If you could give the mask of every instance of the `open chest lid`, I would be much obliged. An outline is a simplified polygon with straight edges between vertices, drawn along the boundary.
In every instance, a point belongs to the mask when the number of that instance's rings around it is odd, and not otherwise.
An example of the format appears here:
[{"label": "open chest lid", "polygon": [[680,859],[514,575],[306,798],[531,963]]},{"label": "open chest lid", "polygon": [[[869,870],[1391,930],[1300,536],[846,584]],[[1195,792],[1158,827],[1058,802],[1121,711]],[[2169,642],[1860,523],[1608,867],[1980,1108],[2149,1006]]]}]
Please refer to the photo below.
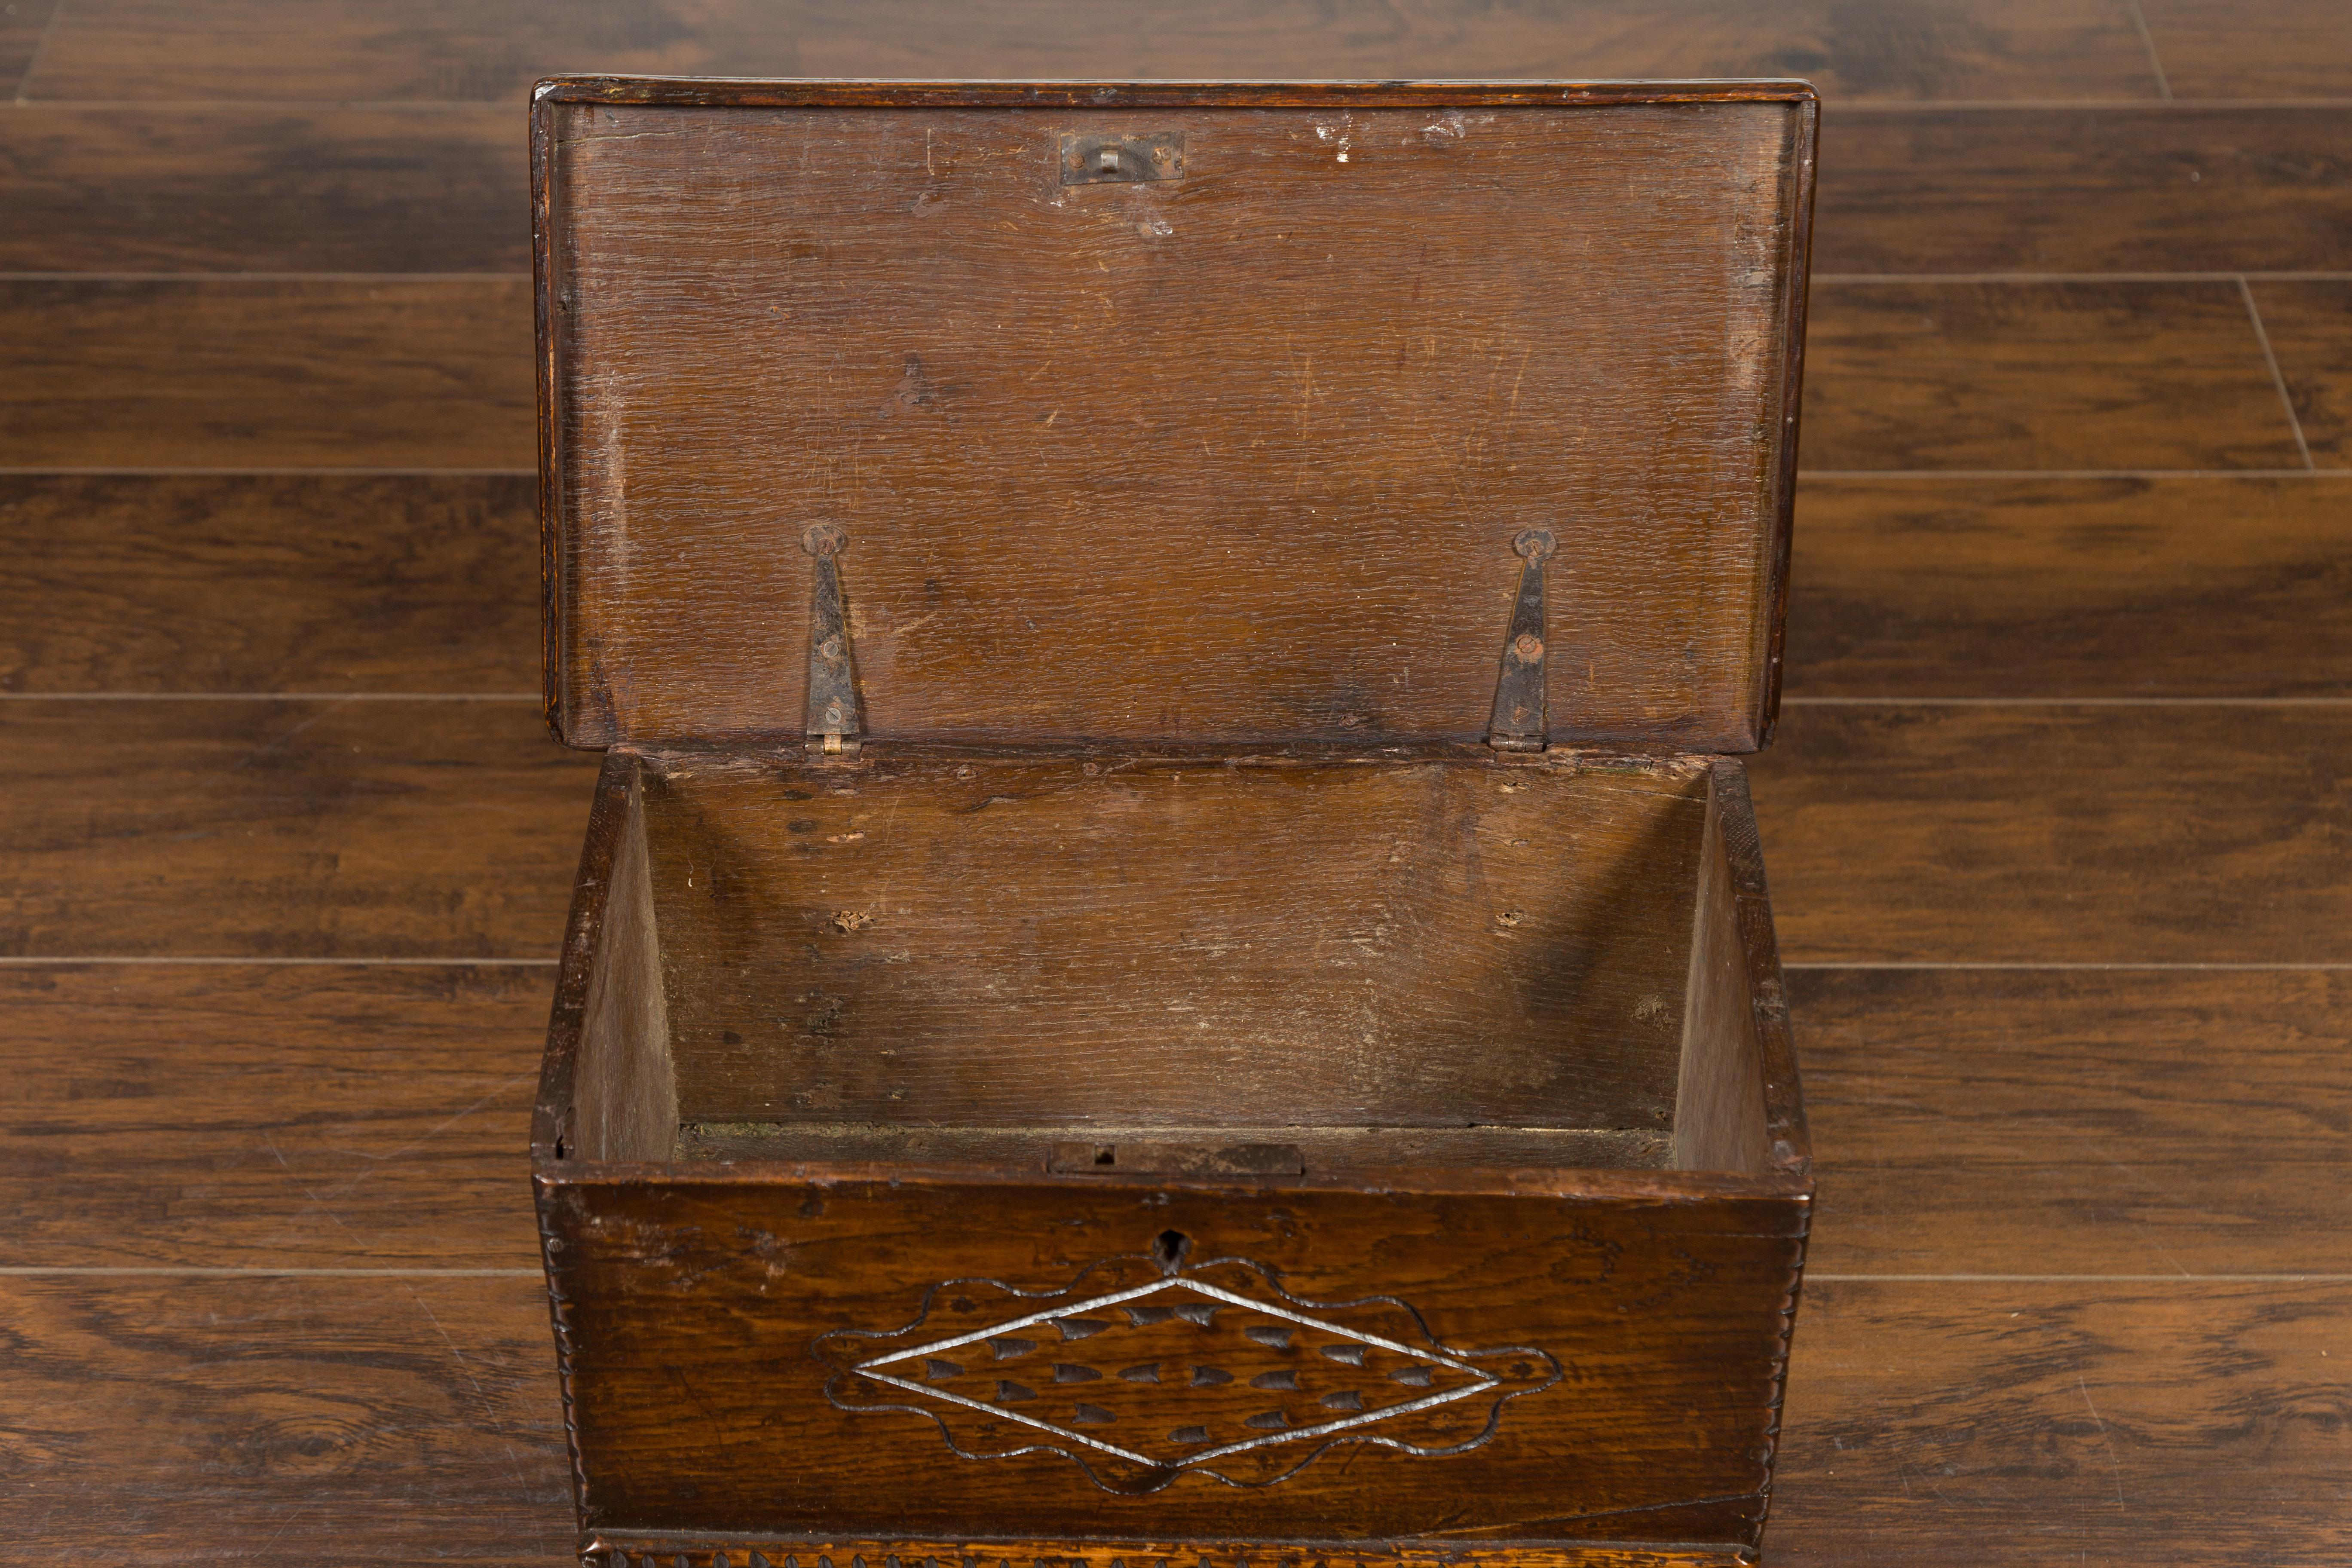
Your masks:
[{"label": "open chest lid", "polygon": [[566,743],[1114,742],[1478,742],[1738,752],[1764,745],[1777,712],[1817,103],[1804,83],[1177,85],[772,83],[583,79],[542,83],[534,108],[548,717]]}]

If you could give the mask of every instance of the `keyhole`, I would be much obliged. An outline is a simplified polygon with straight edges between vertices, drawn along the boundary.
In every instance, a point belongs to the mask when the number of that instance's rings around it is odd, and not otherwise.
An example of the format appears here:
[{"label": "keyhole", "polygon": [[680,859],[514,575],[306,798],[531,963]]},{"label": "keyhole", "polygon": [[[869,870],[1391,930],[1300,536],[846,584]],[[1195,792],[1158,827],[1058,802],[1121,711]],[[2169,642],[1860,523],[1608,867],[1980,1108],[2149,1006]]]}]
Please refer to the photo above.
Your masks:
[{"label": "keyhole", "polygon": [[1104,148],[1099,154],[1098,169],[1104,173],[1117,173],[1120,170],[1119,152],[1114,148]]},{"label": "keyhole", "polygon": [[1154,1240],[1151,1249],[1153,1258],[1163,1273],[1172,1275],[1180,1268],[1192,1247],[1192,1239],[1181,1232],[1171,1229],[1161,1232]]}]

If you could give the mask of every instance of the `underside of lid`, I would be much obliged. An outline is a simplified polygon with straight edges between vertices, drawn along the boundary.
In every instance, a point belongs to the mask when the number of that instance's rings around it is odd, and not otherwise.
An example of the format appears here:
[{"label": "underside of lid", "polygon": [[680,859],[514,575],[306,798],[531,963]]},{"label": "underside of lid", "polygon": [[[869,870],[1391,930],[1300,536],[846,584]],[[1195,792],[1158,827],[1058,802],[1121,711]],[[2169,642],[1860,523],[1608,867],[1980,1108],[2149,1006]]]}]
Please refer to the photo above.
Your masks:
[{"label": "underside of lid", "polygon": [[[1802,84],[1179,87],[693,83],[599,79],[543,85],[536,108],[550,721],[568,743],[799,743],[831,700],[866,741],[1276,742],[1479,740],[1546,711],[1549,742],[1738,752],[1764,743],[1777,703],[1815,103]],[[1545,535],[1538,620],[1523,595],[1530,533]],[[819,654],[833,613],[841,659]]]}]

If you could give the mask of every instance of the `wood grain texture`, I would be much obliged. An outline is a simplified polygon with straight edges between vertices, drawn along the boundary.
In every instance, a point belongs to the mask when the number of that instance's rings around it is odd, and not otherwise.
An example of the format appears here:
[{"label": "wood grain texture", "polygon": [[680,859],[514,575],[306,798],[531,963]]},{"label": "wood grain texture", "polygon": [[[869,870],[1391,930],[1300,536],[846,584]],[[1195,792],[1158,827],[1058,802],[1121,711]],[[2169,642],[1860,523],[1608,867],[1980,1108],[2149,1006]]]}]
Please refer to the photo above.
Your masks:
[{"label": "wood grain texture", "polygon": [[1765,1080],[1757,1014],[1740,936],[1735,883],[1720,817],[1726,804],[1718,791],[1708,791],[1704,833],[1695,870],[1696,888],[1670,1163],[1677,1169],[1761,1170],[1767,1163],[1769,1139],[1764,1115]]},{"label": "wood grain texture", "polygon": [[1776,903],[1786,956],[1792,962],[2341,962],[2352,960],[2352,848],[2340,831],[2352,781],[2337,761],[2352,754],[2352,713],[2338,708],[1963,708],[1895,705],[1792,710],[1782,743],[1753,764],[1759,819],[1779,881]]},{"label": "wood grain texture", "polygon": [[586,1560],[591,1568],[626,1568],[649,1558],[666,1568],[730,1568],[734,1566],[900,1559],[970,1562],[976,1568],[1007,1568],[1043,1563],[1056,1568],[1125,1568],[1181,1562],[1189,1568],[1247,1568],[1252,1562],[1298,1564],[1339,1561],[1353,1568],[1750,1568],[1756,1558],[1742,1549],[1675,1545],[1660,1548],[1507,1546],[1482,1551],[1446,1542],[1382,1542],[1370,1551],[1363,1542],[1285,1542],[1270,1551],[1265,1543],[1189,1541],[1040,1541],[706,1534],[609,1530],[596,1532]]},{"label": "wood grain texture", "polygon": [[1826,273],[2026,271],[2036,272],[2347,269],[2352,258],[2352,106],[1999,108],[1873,110],[1831,101],[1826,110],[1814,267]]},{"label": "wood grain texture", "polygon": [[[740,739],[805,729],[806,681],[781,678],[779,650],[807,646],[812,574],[802,531],[822,520],[847,530],[841,570],[866,731],[887,740],[1484,738],[1527,527],[1557,533],[1549,670],[1553,738],[1745,752],[1768,726],[1790,437],[1781,416],[1796,334],[1811,105],[1798,100],[1508,107],[1461,90],[1439,105],[1318,107],[1265,110],[1212,94],[1181,108],[675,108],[543,101],[548,321],[559,647],[551,695],[573,744]],[[1063,185],[1061,136],[1174,132],[1189,138],[1181,180]]]},{"label": "wood grain texture", "polygon": [[2228,281],[2032,281],[1975,283],[1821,281],[1812,288],[1803,444],[1807,469],[2035,469],[2301,468],[2303,462],[2238,286]]},{"label": "wood grain texture", "polygon": [[855,15],[811,4],[799,37],[800,58],[809,75],[1297,79],[1676,79],[1765,75],[1808,78],[1832,100],[2053,96],[2153,97],[2156,88],[2125,9],[2103,0],[2068,0],[2041,8],[2013,0],[1907,0],[1864,11],[1826,0],[1780,0],[1761,6],[1733,0],[1674,0],[1654,5],[1600,0],[1554,6],[1496,7],[1466,0],[1415,0],[1337,14],[1308,0],[1228,0],[1188,8],[1183,27],[1111,34],[1087,26],[1084,0],[998,7],[985,20],[932,0],[893,0]]},{"label": "wood grain texture", "polygon": [[0,6],[0,87],[13,96],[18,91],[55,12],[58,0],[9,0]]},{"label": "wood grain texture", "polygon": [[651,0],[562,6],[551,0],[436,1],[392,15],[355,0],[306,5],[293,26],[278,0],[225,0],[198,16],[163,0],[79,0],[66,13],[28,89],[35,99],[315,99],[400,100],[519,102],[537,77],[569,72],[897,78],[1264,79],[1804,76],[1834,99],[2155,98],[2157,87],[2127,7],[2116,0],[1911,0],[1863,11],[1828,0],[1785,0],[1765,7],[1729,0],[1498,8],[1465,0],[1400,0],[1376,8],[1337,12],[1312,0],[1207,0],[1186,8],[1181,26],[1108,26],[1087,0],[1023,0],[975,8],[943,0],[893,0],[845,9],[816,0]]},{"label": "wood grain texture", "polygon": [[148,109],[133,105],[94,109],[22,107],[0,121],[0,198],[17,217],[0,236],[0,269],[30,271],[524,272],[530,262],[527,153],[513,110],[453,108],[422,115],[410,110],[285,108]]},{"label": "wood grain texture", "polygon": [[2267,0],[2252,7],[2227,0],[2140,0],[2152,39],[2174,94],[2185,98],[2307,97],[2352,99],[2352,23],[2334,0]]},{"label": "wood grain texture", "polygon": [[390,10],[363,0],[320,0],[289,10],[284,0],[228,0],[198,15],[163,0],[96,0],[71,7],[53,36],[26,96],[37,100],[215,100],[522,104],[538,79],[568,72],[785,76],[806,74],[795,40],[801,19],[794,7],[744,0],[425,0]]},{"label": "wood grain texture", "polygon": [[[671,1181],[651,1167],[543,1166],[542,1207],[583,1475],[586,1527],[1077,1535],[1205,1535],[1204,1500],[1224,1532],[1260,1540],[1438,1536],[1473,1542],[1752,1542],[1769,1453],[1804,1207],[1793,1194],[1657,1199],[1486,1194],[1120,1188],[1087,1177],[966,1184],[922,1179]],[[1192,1277],[1278,1307],[1273,1286],[1356,1331],[1474,1351],[1521,1347],[1493,1361],[1504,1403],[1489,1440],[1444,1457],[1358,1444],[1307,1463],[1317,1437],[1242,1452],[1217,1463],[1242,1485],[1101,1461],[1092,1481],[1063,1447],[1003,1451],[1045,1435],[949,1404],[965,1448],[1002,1457],[956,1459],[938,1423],[847,1369],[883,1349],[920,1347],[919,1321],[945,1337],[1001,1324],[1066,1303],[1164,1280],[1146,1249],[1171,1228],[1197,1247]],[[1313,1352],[1328,1331],[1308,1325],[1253,1346],[1241,1331],[1255,1308],[1231,1305],[1224,1322],[1111,1318],[1101,1331],[1008,1338],[927,1378],[1018,1378],[1064,1420],[1074,1380],[1114,1415],[1097,1433],[1156,1448],[1180,1422],[1242,1433],[1250,1409],[1320,1409],[1316,1394],[1362,1375]],[[1050,1364],[1090,1358],[1236,1366],[1232,1381],[1063,1377]],[[1426,1447],[1473,1440],[1488,1418],[1466,1398],[1398,1421],[1391,1433]],[[835,1328],[879,1331],[884,1339],[819,1338]],[[1571,1369],[1572,1384],[1549,1384],[1547,1356]],[[1259,1363],[1294,1374],[1244,1384]]]},{"label": "wood grain texture", "polygon": [[2352,485],[2306,478],[1956,479],[1807,479],[1801,485],[1790,613],[1788,667],[1790,697],[2341,697],[2352,695],[2352,567],[2343,545]]},{"label": "wood grain texture", "polygon": [[2342,1480],[2352,1458],[2352,1305],[2342,1284],[1839,1283],[1810,1282],[1787,1407],[1787,1458],[1776,1493],[1766,1561],[1775,1568],[1895,1563],[1934,1568],[2041,1568],[2054,1563],[2253,1563],[2313,1568],[2342,1561],[2352,1545]]},{"label": "wood grain texture", "polygon": [[[593,901],[597,935],[577,1051],[576,1088],[566,1135],[581,1159],[667,1162],[679,1143],[680,1121],[671,1031],[665,1003],[661,942],[649,877],[650,861],[643,797],[632,766],[625,816],[617,826],[609,867],[602,872],[583,870],[574,902]],[[601,827],[591,827],[583,863],[603,860]],[[562,1038],[567,1032],[557,1028],[551,1038]]]},{"label": "wood grain texture", "polygon": [[1204,1126],[1591,1128],[1664,1132],[1672,1122],[1706,778],[1697,767],[1502,761],[1481,746],[1440,759],[1353,757],[1003,759],[878,747],[855,770],[693,753],[653,760],[644,782],[646,830],[680,1116],[698,1122],[908,1123],[919,1127]]},{"label": "wood grain texture", "polygon": [[12,1087],[0,1171],[13,1199],[0,1264],[12,1267],[528,1268],[534,1251],[525,1152],[530,1093],[552,976],[546,969],[105,965],[0,969],[0,1062]]},{"label": "wood grain texture", "polygon": [[2251,287],[2315,464],[2324,468],[2352,468],[2352,280],[2327,282],[2261,282]]},{"label": "wood grain texture", "polygon": [[[2342,1289],[2335,1286],[1840,1282],[1809,1289],[1766,1551],[1773,1565],[1878,1563],[2037,1568],[2060,1553],[2124,1561],[2154,1552],[2182,1564],[2270,1563],[2321,1568],[2344,1555],[2345,1389],[2336,1363],[2352,1357]],[[0,1280],[17,1351],[0,1375],[19,1550],[160,1564],[216,1562],[226,1545],[268,1568],[337,1561],[551,1564],[567,1559],[572,1528],[540,1286],[530,1279],[354,1282],[314,1279],[92,1280]],[[1984,1526],[1976,1534],[1949,1528],[1956,1507]],[[348,1520],[362,1512],[383,1528],[353,1533]]]},{"label": "wood grain texture", "polygon": [[542,1285],[531,1279],[0,1279],[11,1352],[0,1373],[11,1554],[159,1565],[239,1561],[294,1568],[323,1561],[418,1564],[445,1562],[548,1568],[569,1558],[573,1529]]},{"label": "wood grain texture", "polygon": [[0,576],[0,690],[20,692],[129,691],[347,691],[530,692],[538,683],[535,484],[525,476],[107,476],[0,474],[0,526],[11,540],[12,569]]},{"label": "wood grain texture", "polygon": [[529,285],[523,281],[41,280],[0,279],[0,467],[529,467],[534,446]]},{"label": "wood grain texture", "polygon": [[538,957],[555,953],[594,766],[548,743],[525,703],[51,700],[0,707],[0,728],[12,754],[11,809],[0,837],[0,952],[19,955],[389,956]]},{"label": "wood grain texture", "polygon": [[2352,978],[2339,973],[1800,971],[1790,974],[1822,1184],[1808,1264],[1826,1273],[2352,1274]]}]

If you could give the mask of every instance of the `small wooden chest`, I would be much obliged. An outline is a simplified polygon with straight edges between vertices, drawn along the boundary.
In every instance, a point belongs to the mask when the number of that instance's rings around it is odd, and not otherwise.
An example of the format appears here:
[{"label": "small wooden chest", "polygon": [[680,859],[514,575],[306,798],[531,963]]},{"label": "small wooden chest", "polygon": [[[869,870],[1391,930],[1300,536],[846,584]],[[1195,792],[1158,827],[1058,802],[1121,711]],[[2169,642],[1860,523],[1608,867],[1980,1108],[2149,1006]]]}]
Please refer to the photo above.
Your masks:
[{"label": "small wooden chest", "polygon": [[551,1026],[532,1150],[585,1562],[801,1568],[1746,1563],[1762,1534],[1811,1192],[1807,1139],[1744,769],[1777,712],[1816,102],[1803,84],[1122,86],[591,80],[543,83],[534,101],[549,721],[564,743],[604,750]]}]

